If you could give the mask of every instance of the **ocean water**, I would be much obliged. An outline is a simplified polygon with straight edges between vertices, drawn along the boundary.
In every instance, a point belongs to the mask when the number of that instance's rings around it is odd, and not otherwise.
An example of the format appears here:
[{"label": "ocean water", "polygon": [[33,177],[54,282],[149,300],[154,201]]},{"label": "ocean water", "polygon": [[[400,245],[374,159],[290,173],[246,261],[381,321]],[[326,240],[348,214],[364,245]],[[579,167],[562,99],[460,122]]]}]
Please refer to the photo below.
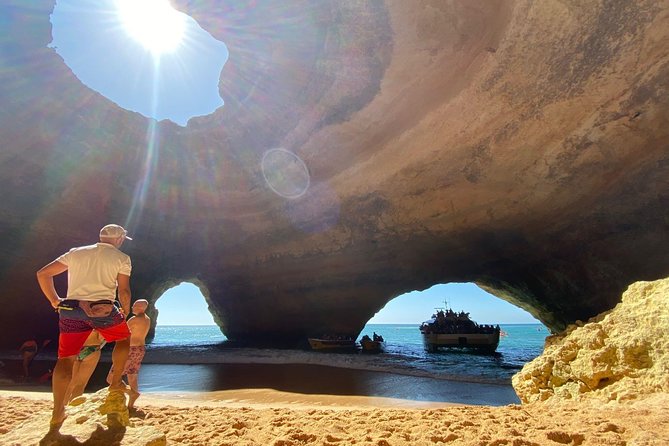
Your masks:
[{"label": "ocean water", "polygon": [[502,337],[496,355],[484,355],[466,351],[452,351],[448,350],[432,353],[425,351],[417,324],[368,324],[360,335],[376,333],[382,335],[386,341],[385,350],[378,354],[365,353],[361,351],[342,353],[315,351],[304,349],[281,349],[236,347],[228,342],[217,326],[158,326],[153,340],[147,347],[146,363],[214,364],[251,363],[278,364],[300,364],[323,365],[363,370],[389,372],[396,374],[448,380],[509,385],[512,378],[524,365],[542,353],[545,338],[550,333],[542,324],[499,324],[507,335]]},{"label": "ocean water", "polygon": [[[210,392],[239,389],[272,389],[299,394],[354,395],[393,398],[412,407],[423,402],[438,402],[492,405],[516,404],[520,402],[511,385],[511,378],[526,363],[541,354],[548,330],[541,324],[501,325],[507,336],[502,337],[496,355],[486,355],[456,351],[426,352],[417,324],[368,324],[361,333],[371,335],[375,332],[386,339],[385,351],[381,353],[366,353],[359,351],[336,353],[293,348],[257,348],[241,347],[227,340],[217,326],[158,326],[154,340],[148,344],[139,376],[141,392],[157,393]],[[56,359],[55,346],[39,353],[32,365],[31,376],[35,377],[27,383],[17,378],[21,375],[21,361],[17,350],[0,352],[0,388],[49,391],[50,382],[35,379],[54,367]],[[87,388],[88,393],[107,386],[105,379],[110,366],[112,349],[107,346]]]}]

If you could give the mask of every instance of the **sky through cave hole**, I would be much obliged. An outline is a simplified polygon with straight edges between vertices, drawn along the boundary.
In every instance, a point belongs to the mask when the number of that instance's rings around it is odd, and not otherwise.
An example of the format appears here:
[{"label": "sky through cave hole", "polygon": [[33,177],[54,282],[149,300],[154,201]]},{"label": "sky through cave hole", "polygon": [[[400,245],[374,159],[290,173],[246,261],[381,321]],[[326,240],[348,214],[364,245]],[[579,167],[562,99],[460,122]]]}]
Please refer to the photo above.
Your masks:
[{"label": "sky through cave hole", "polygon": [[[174,48],[166,50],[160,44],[168,45],[174,34],[174,22],[166,23],[167,29],[161,30],[156,24],[156,11],[146,10],[131,14],[129,19],[121,13],[120,5],[140,5],[144,3],[134,0],[58,0],[51,17],[53,39],[50,45],[84,85],[96,91],[123,108],[157,120],[168,119],[184,127],[191,117],[211,114],[224,103],[218,91],[220,73],[228,57],[227,47],[201,28],[194,19],[180,12],[172,11],[183,24],[183,36]],[[168,0],[144,0],[149,4],[163,5]]]}]

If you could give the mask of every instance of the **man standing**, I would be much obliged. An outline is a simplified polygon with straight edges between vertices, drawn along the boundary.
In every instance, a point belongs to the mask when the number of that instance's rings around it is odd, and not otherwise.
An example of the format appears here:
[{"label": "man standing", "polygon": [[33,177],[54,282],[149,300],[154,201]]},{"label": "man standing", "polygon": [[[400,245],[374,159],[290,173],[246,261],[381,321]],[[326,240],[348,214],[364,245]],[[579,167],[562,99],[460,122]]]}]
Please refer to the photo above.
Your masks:
[{"label": "man standing", "polygon": [[[100,242],[93,245],[74,248],[37,271],[37,279],[42,291],[53,307],[59,314],[59,335],[58,358],[53,374],[53,393],[54,403],[51,425],[60,425],[66,417],[65,410],[65,402],[66,392],[71,381],[74,362],[85,341],[93,329],[97,330],[106,341],[116,343],[112,355],[112,362],[117,366],[111,380],[109,390],[125,390],[121,373],[128,355],[130,333],[124,314],[129,314],[131,297],[130,285],[131,263],[130,257],[119,249],[126,239],[131,240],[124,228],[111,223],[100,230]],[[67,298],[61,298],[55,289],[53,277],[68,271],[68,283]],[[121,312],[114,304],[118,290]]]},{"label": "man standing", "polygon": [[[129,394],[128,409],[133,409],[135,402],[140,395],[138,387],[138,373],[146,350],[145,345],[145,339],[148,333],[150,326],[150,319],[145,313],[148,306],[148,301],[144,299],[140,299],[132,304],[132,312],[135,315],[128,319],[127,323],[131,332],[129,354],[123,371],[123,375],[127,375],[128,383],[130,387]],[[114,370],[114,365],[112,365],[106,381],[111,382]]]}]

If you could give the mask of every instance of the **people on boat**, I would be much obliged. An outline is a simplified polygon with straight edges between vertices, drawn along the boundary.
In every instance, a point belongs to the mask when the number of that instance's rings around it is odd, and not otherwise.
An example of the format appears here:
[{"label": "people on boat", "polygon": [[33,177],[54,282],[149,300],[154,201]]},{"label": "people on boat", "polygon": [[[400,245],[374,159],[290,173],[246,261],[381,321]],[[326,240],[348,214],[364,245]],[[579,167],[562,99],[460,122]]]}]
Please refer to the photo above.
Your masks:
[{"label": "people on boat", "polygon": [[318,337],[318,339],[319,339],[331,341],[350,341],[354,339],[351,336],[338,334],[324,334]]},{"label": "people on boat", "polygon": [[470,319],[470,313],[464,311],[456,312],[450,309],[439,309],[432,317],[432,319],[421,324],[420,329],[422,333],[427,334],[435,333],[450,334],[492,334],[500,330],[499,326],[494,327],[493,325],[487,324],[480,325]]}]

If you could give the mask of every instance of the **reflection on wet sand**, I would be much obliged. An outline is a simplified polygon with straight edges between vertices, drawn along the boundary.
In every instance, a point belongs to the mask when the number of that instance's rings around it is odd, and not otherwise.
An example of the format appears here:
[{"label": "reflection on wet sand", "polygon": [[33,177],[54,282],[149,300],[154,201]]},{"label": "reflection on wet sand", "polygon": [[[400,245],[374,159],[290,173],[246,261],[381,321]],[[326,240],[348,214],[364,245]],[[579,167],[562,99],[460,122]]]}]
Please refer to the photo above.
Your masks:
[{"label": "reflection on wet sand", "polygon": [[[249,389],[270,389],[298,394],[319,395],[387,397],[415,401],[486,405],[499,405],[514,404],[520,402],[511,386],[441,380],[432,378],[400,375],[388,373],[348,369],[318,365],[290,364],[204,364],[192,365],[144,364],[140,370],[139,383],[145,393],[179,392],[204,392]],[[91,381],[88,392],[96,390],[105,384],[101,371],[105,367],[100,367]]]}]

